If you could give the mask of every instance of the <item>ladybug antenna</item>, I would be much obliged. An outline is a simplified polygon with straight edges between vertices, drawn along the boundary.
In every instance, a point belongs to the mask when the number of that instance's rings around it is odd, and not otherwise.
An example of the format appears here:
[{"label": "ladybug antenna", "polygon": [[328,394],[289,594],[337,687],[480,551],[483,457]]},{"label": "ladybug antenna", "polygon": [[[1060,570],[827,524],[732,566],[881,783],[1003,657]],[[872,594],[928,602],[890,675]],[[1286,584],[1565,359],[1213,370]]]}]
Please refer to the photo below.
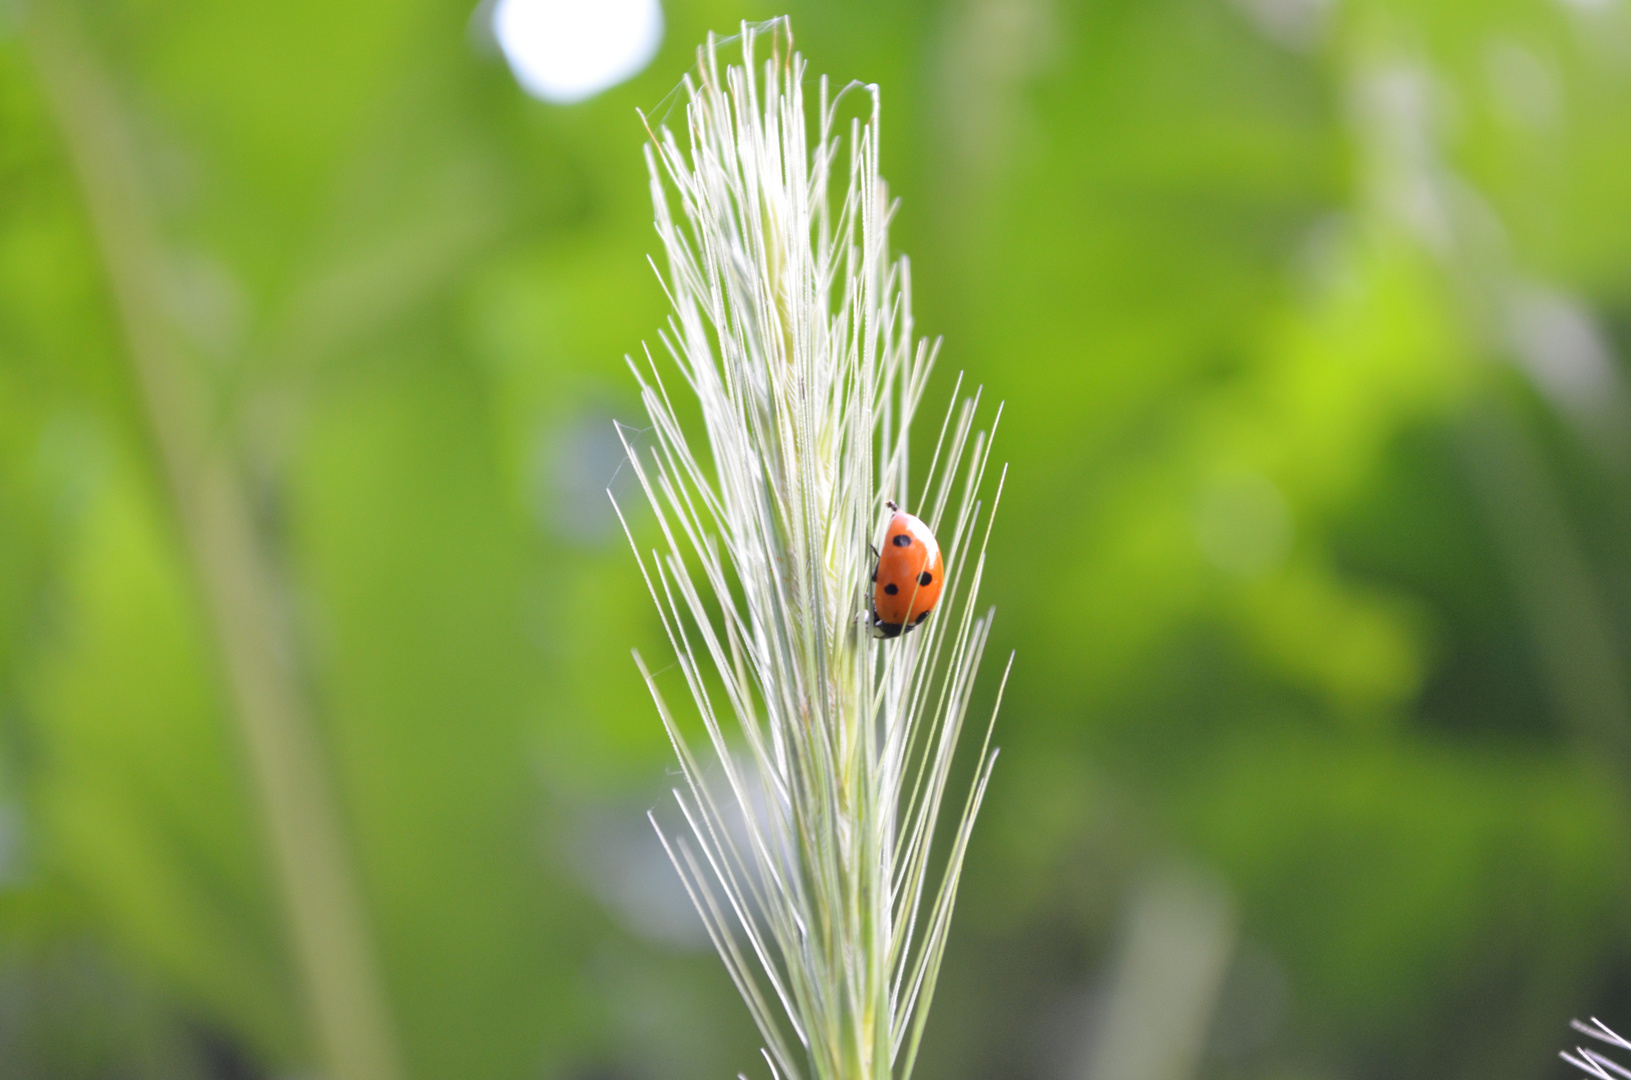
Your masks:
[{"label": "ladybug antenna", "polygon": [[899,512],[899,507],[893,500],[886,500],[885,505],[892,511]]}]

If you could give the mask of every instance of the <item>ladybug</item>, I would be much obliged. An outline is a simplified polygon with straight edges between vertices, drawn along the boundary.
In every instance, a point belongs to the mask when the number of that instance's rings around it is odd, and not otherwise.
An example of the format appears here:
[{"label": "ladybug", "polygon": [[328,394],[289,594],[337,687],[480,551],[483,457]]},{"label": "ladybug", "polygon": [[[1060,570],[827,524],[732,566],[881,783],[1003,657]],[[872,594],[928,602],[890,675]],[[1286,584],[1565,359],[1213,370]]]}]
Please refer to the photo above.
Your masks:
[{"label": "ladybug", "polygon": [[895,638],[924,621],[938,602],[943,590],[944,567],[938,543],[929,528],[918,518],[901,510],[894,502],[886,502],[893,515],[886,530],[882,554],[878,555],[872,578],[874,585],[869,631],[876,638]]}]

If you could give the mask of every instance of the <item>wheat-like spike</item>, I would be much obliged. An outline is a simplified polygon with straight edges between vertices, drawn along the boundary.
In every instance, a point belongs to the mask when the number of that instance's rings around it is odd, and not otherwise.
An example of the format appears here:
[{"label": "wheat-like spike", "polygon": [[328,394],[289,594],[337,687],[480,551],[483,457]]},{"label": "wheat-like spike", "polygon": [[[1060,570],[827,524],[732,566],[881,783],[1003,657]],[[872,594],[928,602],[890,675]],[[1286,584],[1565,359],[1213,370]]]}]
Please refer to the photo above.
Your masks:
[{"label": "wheat-like spike", "polygon": [[[952,824],[938,881],[930,868],[959,740],[993,619],[975,614],[992,514],[979,499],[996,427],[979,430],[980,390],[963,399],[960,376],[921,480],[910,482],[910,435],[939,346],[915,337],[907,260],[890,256],[887,229],[895,208],[878,173],[880,105],[876,86],[817,84],[817,110],[807,118],[804,67],[785,20],[741,28],[739,66],[722,62],[722,41],[710,38],[683,84],[684,139],[648,120],[646,157],[671,317],[657,335],[665,359],[628,360],[651,424],[647,451],[623,442],[661,541],[644,554],[618,511],[694,708],[700,737],[672,711],[652,673],[635,657],[684,775],[675,797],[690,837],[663,837],[663,844],[761,1035],[771,1076],[791,1080],[903,1080],[911,1074],[942,960],[964,857],[996,756],[988,722],[973,781]],[[914,632],[883,643],[865,634],[872,543],[882,536],[886,500],[912,505],[940,536],[947,577],[935,615]],[[678,370],[687,412],[678,411],[661,369]]]}]

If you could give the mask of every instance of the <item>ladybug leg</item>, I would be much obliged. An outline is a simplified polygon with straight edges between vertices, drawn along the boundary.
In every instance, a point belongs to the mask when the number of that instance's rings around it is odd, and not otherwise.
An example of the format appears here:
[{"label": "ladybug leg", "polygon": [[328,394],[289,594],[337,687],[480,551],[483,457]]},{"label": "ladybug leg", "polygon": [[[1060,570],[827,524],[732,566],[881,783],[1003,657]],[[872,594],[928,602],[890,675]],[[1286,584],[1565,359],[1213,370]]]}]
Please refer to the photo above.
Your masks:
[{"label": "ladybug leg", "polygon": [[876,547],[869,543],[868,548],[873,557],[874,563],[874,567],[871,576],[871,580],[875,583],[877,580],[877,566],[881,557]]}]

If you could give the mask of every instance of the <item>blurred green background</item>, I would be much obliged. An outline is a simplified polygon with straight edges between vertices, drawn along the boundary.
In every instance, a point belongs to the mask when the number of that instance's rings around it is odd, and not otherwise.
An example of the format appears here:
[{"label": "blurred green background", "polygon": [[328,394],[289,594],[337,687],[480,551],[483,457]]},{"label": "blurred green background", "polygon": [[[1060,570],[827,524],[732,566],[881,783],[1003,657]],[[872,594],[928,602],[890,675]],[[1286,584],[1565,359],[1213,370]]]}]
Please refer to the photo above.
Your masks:
[{"label": "blurred green background", "polygon": [[[920,1073],[927,1080],[1324,1080],[1555,1077],[1570,1015],[1631,1027],[1631,171],[1631,6],[1617,0],[850,0],[790,5],[812,71],[881,83],[897,246],[912,256],[918,325],[947,339],[929,408],[942,407],[960,370],[1008,405],[998,451],[1012,466],[987,578],[998,647],[1019,657],[998,730],[1003,753],[975,841]],[[10,0],[0,11],[0,1077],[682,1080],[764,1074],[750,1027],[643,820],[665,797],[672,757],[628,653],[668,662],[653,612],[602,490],[629,486],[611,423],[642,424],[623,362],[664,318],[636,108],[660,108],[705,35],[786,7],[669,0],[661,51],[637,77],[573,105],[523,93],[468,0]]]}]

